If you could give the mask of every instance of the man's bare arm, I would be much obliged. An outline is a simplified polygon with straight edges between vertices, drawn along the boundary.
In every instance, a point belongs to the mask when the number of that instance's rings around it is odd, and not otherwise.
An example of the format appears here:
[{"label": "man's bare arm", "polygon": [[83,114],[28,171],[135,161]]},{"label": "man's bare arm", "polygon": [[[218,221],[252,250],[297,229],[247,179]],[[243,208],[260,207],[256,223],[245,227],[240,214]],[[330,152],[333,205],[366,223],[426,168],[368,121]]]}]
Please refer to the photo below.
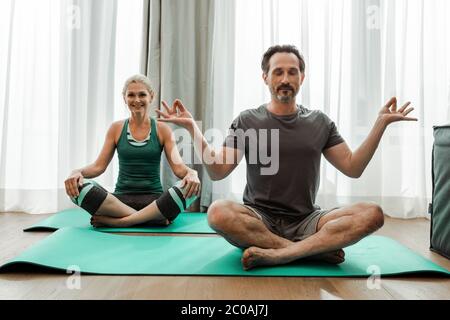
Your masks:
[{"label": "man's bare arm", "polygon": [[175,100],[173,107],[169,107],[164,101],[163,105],[165,112],[156,110],[161,117],[159,121],[174,123],[188,130],[193,140],[195,152],[206,168],[209,175],[212,180],[215,181],[221,180],[227,177],[239,164],[243,157],[243,152],[237,149],[227,147],[223,147],[217,151],[212,148],[209,144],[190,113],[179,100]]},{"label": "man's bare arm", "polygon": [[412,112],[415,108],[409,108],[410,102],[407,103],[397,111],[397,102],[396,98],[392,98],[383,108],[380,112],[378,117],[371,131],[366,139],[356,151],[352,152],[345,142],[324,151],[324,155],[327,160],[340,171],[346,175],[353,178],[358,178],[362,175],[377,149],[384,133],[389,124],[400,121],[417,121],[416,118],[407,117],[408,114]]}]

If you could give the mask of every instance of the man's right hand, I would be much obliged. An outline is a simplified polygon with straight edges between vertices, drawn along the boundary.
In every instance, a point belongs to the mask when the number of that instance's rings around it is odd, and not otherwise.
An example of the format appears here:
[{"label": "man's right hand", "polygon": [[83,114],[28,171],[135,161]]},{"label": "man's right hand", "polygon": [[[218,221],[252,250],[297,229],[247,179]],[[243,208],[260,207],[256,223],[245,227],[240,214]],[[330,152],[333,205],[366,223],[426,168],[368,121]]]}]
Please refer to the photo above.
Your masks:
[{"label": "man's right hand", "polygon": [[195,122],[192,115],[185,107],[181,101],[177,99],[174,103],[172,107],[169,107],[165,101],[162,101],[162,105],[166,112],[160,110],[156,110],[157,114],[161,116],[161,118],[157,120],[164,122],[170,122],[190,130],[193,128]]},{"label": "man's right hand", "polygon": [[79,195],[79,189],[78,187],[83,185],[83,182],[84,178],[80,171],[74,171],[65,181],[65,187],[67,195],[72,198],[80,196]]}]

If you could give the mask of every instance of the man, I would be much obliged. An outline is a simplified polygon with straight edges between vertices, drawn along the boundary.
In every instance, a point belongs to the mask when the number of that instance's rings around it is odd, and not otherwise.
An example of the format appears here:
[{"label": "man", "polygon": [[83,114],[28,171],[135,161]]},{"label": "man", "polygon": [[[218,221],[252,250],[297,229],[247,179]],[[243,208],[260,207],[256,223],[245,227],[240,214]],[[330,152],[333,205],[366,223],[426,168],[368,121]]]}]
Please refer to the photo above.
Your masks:
[{"label": "man", "polygon": [[[224,200],[215,201],[208,210],[208,222],[214,230],[232,244],[245,249],[241,259],[245,270],[259,266],[285,264],[300,259],[314,259],[336,264],[343,263],[345,254],[342,249],[355,243],[382,227],[384,220],[383,211],[377,204],[361,203],[330,210],[322,210],[314,204],[319,182],[321,155],[344,174],[352,178],[360,177],[373,156],[388,125],[398,121],[418,121],[407,116],[413,109],[408,102],[398,110],[396,98],[392,98],[380,112],[373,128],[367,138],[357,150],[352,152],[340,135],[334,123],[322,112],[309,110],[296,104],[296,97],[305,78],[305,63],[302,56],[294,46],[273,46],[264,54],[262,63],[263,79],[271,93],[271,101],[257,109],[244,111],[233,123],[230,132],[221,150],[217,152],[211,149],[186,108],[177,100],[171,108],[164,103],[165,112],[159,112],[163,120],[185,127],[194,139],[194,146],[213,181],[223,179],[231,173],[245,154],[247,162],[247,184],[244,194],[244,205]],[[268,148],[277,144],[279,162],[276,173],[271,175],[261,174],[268,165],[262,163],[259,156],[257,163],[251,163],[253,149],[264,146]],[[262,141],[267,135],[245,134],[249,130],[276,130],[277,134],[271,136],[270,141]],[[235,160],[229,162],[230,156]]]}]

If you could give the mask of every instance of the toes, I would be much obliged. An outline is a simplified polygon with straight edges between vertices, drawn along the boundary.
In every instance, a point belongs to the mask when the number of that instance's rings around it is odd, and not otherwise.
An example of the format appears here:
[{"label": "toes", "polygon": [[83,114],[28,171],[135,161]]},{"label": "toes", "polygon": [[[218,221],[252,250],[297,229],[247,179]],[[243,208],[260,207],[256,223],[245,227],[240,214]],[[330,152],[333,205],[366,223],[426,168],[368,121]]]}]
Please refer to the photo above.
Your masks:
[{"label": "toes", "polygon": [[345,252],[343,250],[339,250],[338,253],[337,258],[338,256],[338,259],[337,264],[341,264],[341,263],[345,262]]},{"label": "toes", "polygon": [[332,255],[328,256],[325,260],[327,262],[333,264],[337,263],[342,259],[338,256],[336,255]]},{"label": "toes", "polygon": [[251,264],[247,264],[243,263],[243,269],[244,271],[248,271],[248,270],[252,269],[252,268]]},{"label": "toes", "polygon": [[340,258],[344,259],[345,257],[345,251],[341,249],[342,250],[338,250],[337,253]]},{"label": "toes", "polygon": [[241,262],[244,270],[249,270],[251,267],[250,263],[250,259],[252,254],[250,248],[247,248],[242,255]]},{"label": "toes", "polygon": [[334,252],[331,252],[320,255],[317,256],[317,259],[323,261],[327,263],[334,264],[340,264],[344,262],[345,260],[345,252],[342,250],[338,250]]},{"label": "toes", "polygon": [[90,222],[93,227],[96,228],[102,227],[102,225],[101,218],[99,217],[94,215],[93,217],[92,215]]},{"label": "toes", "polygon": [[242,264],[246,264],[245,263],[248,259],[249,255],[248,250],[247,248],[243,253],[241,259]]}]

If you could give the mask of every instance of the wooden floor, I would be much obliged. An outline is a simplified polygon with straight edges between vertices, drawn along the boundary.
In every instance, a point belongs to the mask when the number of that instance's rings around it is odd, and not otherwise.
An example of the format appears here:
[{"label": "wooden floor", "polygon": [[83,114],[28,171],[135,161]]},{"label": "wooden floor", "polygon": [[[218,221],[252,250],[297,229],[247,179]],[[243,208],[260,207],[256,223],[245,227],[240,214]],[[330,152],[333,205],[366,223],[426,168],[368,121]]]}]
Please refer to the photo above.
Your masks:
[{"label": "wooden floor", "polygon": [[[69,275],[59,275],[40,273],[12,273],[10,274],[0,274],[0,299],[140,299],[179,300],[190,299],[194,300],[213,299],[247,300],[272,299],[426,299],[450,299],[450,280],[442,278],[416,278],[412,277],[390,278],[382,278],[379,289],[369,289],[367,285],[368,279],[340,278],[275,278],[238,277],[146,276],[81,276],[81,289],[69,289],[66,285]],[[25,249],[49,235],[49,233],[25,233],[21,230],[47,217],[42,215],[30,215],[19,213],[0,213],[0,265],[24,251]],[[391,237],[425,257],[450,270],[450,261],[429,251],[429,221],[425,219],[401,220],[386,218],[385,226],[376,234]]]}]

